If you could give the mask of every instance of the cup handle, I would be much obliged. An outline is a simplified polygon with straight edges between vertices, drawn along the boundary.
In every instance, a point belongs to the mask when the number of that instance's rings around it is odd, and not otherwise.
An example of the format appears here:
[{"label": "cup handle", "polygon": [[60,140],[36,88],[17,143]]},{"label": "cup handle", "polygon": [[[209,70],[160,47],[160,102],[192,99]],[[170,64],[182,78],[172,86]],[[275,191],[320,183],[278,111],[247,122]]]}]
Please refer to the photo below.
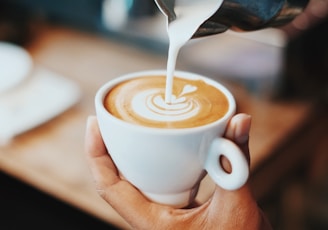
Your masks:
[{"label": "cup handle", "polygon": [[[216,138],[211,144],[207,158],[205,162],[205,169],[215,183],[224,189],[229,190],[234,190],[238,189],[243,186],[246,182],[248,178],[249,174],[249,168],[247,160],[243,153],[237,145],[231,141],[227,139],[221,138]],[[225,156],[230,162],[232,169],[232,173],[227,173],[222,167],[220,163],[220,156]]]}]

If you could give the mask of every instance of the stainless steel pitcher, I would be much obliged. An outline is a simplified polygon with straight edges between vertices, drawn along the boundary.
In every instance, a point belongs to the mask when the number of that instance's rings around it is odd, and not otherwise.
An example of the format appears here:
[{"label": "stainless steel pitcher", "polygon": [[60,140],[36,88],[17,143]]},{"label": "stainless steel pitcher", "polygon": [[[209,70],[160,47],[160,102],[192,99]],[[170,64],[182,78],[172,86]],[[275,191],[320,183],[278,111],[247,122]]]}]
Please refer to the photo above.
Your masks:
[{"label": "stainless steel pitcher", "polygon": [[[203,23],[192,37],[200,37],[224,32],[228,29],[248,31],[261,29],[269,27],[276,27],[284,25],[294,19],[297,15],[301,13],[307,4],[309,0],[224,0],[218,11],[211,16],[208,20]],[[169,23],[177,18],[174,11],[175,0],[155,0],[155,1],[162,12],[168,16]]]}]

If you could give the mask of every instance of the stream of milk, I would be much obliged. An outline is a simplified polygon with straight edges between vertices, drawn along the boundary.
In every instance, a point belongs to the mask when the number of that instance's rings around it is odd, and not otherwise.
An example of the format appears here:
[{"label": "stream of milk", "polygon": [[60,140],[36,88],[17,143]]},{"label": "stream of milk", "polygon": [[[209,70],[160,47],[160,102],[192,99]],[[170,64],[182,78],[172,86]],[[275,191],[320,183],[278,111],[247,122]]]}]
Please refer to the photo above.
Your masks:
[{"label": "stream of milk", "polygon": [[[168,28],[167,28],[169,40],[169,46],[167,66],[166,86],[165,95],[165,102],[169,105],[172,101],[172,92],[174,73],[176,65],[177,56],[181,47],[187,43],[203,22],[204,22],[216,12],[222,4],[223,0],[190,0],[188,1],[183,1],[182,0],[183,4],[179,4],[175,7],[176,19],[168,24]],[[177,3],[180,1],[176,1]]]}]

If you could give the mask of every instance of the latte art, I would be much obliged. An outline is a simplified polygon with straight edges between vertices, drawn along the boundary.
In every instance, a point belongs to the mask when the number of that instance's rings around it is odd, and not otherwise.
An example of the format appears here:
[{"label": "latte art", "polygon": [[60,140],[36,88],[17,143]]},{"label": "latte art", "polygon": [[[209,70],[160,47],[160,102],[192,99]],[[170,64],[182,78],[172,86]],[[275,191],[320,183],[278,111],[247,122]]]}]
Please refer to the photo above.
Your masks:
[{"label": "latte art", "polygon": [[131,104],[132,106],[132,110],[141,117],[143,117],[146,119],[159,121],[164,122],[180,121],[183,120],[188,119],[198,114],[201,105],[193,98],[188,98],[183,94],[178,97],[172,94],[172,100],[170,104],[165,103],[165,98],[163,98],[163,93],[164,93],[162,89],[152,89],[150,90],[146,90],[137,94],[133,99]]},{"label": "latte art", "polygon": [[107,96],[104,102],[106,109],[115,116],[125,121],[136,124],[153,127],[172,128],[185,128],[198,126],[213,122],[223,116],[226,112],[228,108],[228,102],[224,95],[217,89],[200,80],[191,80],[179,78],[174,79],[173,93],[171,103],[165,103],[165,76],[154,76],[152,77],[142,77],[124,82],[112,89]]}]

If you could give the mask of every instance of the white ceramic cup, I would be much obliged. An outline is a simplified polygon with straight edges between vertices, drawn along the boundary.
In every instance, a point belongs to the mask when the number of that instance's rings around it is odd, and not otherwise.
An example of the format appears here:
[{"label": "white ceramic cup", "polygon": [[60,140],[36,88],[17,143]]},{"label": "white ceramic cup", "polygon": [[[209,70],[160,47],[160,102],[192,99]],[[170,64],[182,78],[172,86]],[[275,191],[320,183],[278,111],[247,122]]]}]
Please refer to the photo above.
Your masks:
[{"label": "white ceramic cup", "polygon": [[[97,116],[102,137],[110,155],[122,176],[136,187],[149,199],[155,202],[172,206],[177,208],[186,206],[192,202],[196,195],[201,181],[207,172],[217,185],[228,190],[235,190],[244,185],[249,175],[249,167],[246,158],[236,144],[222,137],[229,120],[235,113],[236,104],[232,94],[223,86],[214,80],[192,73],[176,71],[175,75],[182,78],[195,79],[200,79],[222,91],[229,101],[229,110],[223,117],[212,123],[199,127],[179,129],[164,129],[141,126],[128,123],[113,116],[105,108],[103,102],[106,95],[114,86],[128,79],[144,76],[165,75],[166,70],[151,70],[128,74],[114,79],[108,82],[99,89],[95,98],[95,103]],[[232,167],[232,172],[227,174],[219,162],[222,155],[228,158]]]}]

